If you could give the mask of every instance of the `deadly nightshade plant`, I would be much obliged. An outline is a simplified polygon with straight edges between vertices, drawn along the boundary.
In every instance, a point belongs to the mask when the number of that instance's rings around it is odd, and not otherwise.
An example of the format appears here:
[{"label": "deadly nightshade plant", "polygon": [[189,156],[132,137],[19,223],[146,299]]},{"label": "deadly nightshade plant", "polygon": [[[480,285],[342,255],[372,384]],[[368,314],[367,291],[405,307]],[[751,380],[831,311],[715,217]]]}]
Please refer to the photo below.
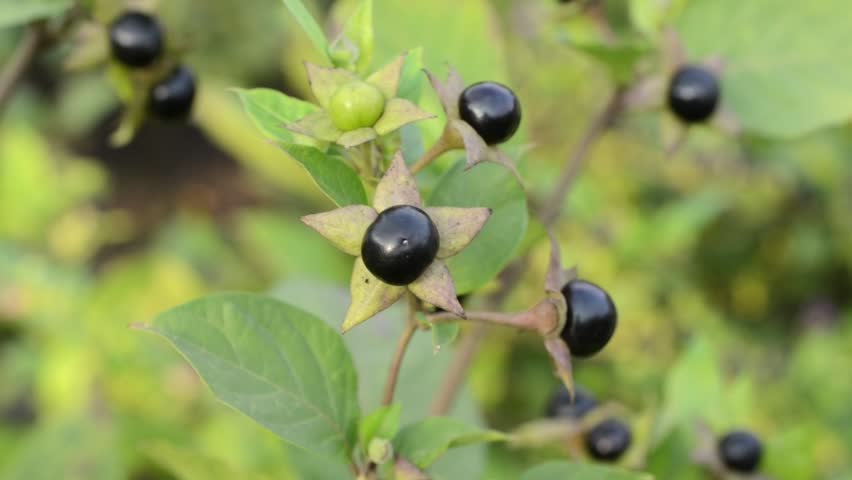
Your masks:
[{"label": "deadly nightshade plant", "polygon": [[[474,239],[490,216],[490,208],[424,207],[417,186],[400,153],[397,153],[387,171],[377,186],[372,206],[354,205],[323,213],[305,216],[302,221],[325,237],[343,252],[357,257],[353,269],[350,287],[352,299],[342,326],[344,332],[386,309],[408,292],[425,302],[441,308],[459,317],[464,317],[464,311],[458,300],[450,273],[443,260],[457,254]],[[385,241],[378,253],[371,253],[369,248],[375,240],[371,234],[384,216],[398,212],[400,208],[412,209],[412,213],[433,228],[435,232],[422,232],[409,220],[403,220],[399,228],[389,227],[379,234]],[[399,249],[403,250],[397,257],[388,260],[394,264],[387,268],[382,267],[376,255],[392,256]],[[407,246],[423,242],[435,244],[433,249],[429,245],[409,251]],[[430,235],[429,239],[415,238]]]}]

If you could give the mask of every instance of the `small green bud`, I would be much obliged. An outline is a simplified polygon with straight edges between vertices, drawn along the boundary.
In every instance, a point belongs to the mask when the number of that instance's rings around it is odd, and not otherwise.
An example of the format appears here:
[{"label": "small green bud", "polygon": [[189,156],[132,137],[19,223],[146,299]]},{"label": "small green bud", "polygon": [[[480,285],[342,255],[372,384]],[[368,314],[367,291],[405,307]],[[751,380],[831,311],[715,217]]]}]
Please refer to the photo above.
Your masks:
[{"label": "small green bud", "polygon": [[328,108],[328,113],[335,127],[344,132],[355,130],[360,128],[371,127],[378,121],[384,111],[385,99],[381,91],[376,87],[365,82],[357,81],[342,86],[332,95]]},{"label": "small green bud", "polygon": [[368,446],[368,458],[374,463],[380,465],[385,463],[393,457],[393,448],[391,444],[387,439],[376,437],[371,440]]}]

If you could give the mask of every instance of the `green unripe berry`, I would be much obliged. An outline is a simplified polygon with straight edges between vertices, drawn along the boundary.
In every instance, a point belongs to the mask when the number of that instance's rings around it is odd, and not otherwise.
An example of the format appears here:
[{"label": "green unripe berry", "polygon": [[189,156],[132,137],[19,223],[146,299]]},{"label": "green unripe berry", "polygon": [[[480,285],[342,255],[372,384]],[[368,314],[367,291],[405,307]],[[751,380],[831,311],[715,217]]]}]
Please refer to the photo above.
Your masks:
[{"label": "green unripe berry", "polygon": [[391,444],[387,439],[376,437],[371,440],[368,446],[368,458],[374,463],[381,465],[393,458],[393,448]]},{"label": "green unripe berry", "polygon": [[384,96],[378,88],[365,82],[356,81],[342,86],[332,95],[328,108],[328,113],[335,127],[344,132],[373,126],[381,116],[384,110],[385,100]]}]

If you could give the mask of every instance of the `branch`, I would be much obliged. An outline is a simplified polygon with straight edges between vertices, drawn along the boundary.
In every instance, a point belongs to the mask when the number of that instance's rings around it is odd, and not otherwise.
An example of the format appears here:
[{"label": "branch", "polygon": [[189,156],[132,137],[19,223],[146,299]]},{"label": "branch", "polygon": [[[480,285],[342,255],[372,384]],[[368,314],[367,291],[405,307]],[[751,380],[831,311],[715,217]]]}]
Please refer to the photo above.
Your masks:
[{"label": "branch", "polygon": [[416,311],[414,300],[409,299],[407,324],[400,337],[393,357],[391,362],[386,381],[382,401],[382,405],[389,405],[392,403],[399,374],[404,357],[411,340],[418,327],[415,317]]},{"label": "branch", "polygon": [[40,21],[29,25],[25,32],[23,37],[15,50],[0,74],[0,112],[2,112],[14,92],[14,88],[32,64],[43,43],[44,37],[44,23]]},{"label": "branch", "polygon": [[526,311],[518,314],[497,312],[471,312],[467,311],[465,320],[451,313],[444,312],[427,315],[427,320],[432,323],[462,322],[466,320],[487,324],[498,325],[516,328],[524,330],[536,330],[535,324]]},{"label": "branch", "polygon": [[564,201],[568,194],[588,155],[590,149],[599,137],[603,135],[614,122],[624,108],[624,99],[627,89],[619,86],[613,93],[610,99],[602,111],[591,122],[570,154],[554,190],[545,203],[540,218],[545,227],[551,227],[560,214]]}]

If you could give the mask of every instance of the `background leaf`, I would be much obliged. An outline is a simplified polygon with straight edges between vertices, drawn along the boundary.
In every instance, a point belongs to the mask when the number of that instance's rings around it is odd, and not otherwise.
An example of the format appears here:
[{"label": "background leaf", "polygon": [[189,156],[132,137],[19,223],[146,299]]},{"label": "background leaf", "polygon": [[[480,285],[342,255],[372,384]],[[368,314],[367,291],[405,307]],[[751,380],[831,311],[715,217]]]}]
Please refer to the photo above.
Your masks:
[{"label": "background leaf", "polygon": [[431,324],[431,329],[433,345],[433,350],[435,354],[439,353],[443,347],[450,345],[457,337],[459,333],[460,327],[459,322],[439,322]]},{"label": "background leaf", "polygon": [[401,408],[400,404],[394,404],[380,407],[364,417],[359,425],[359,442],[362,448],[366,449],[372,439],[376,437],[390,439],[396,434],[399,427],[399,423]]},{"label": "background leaf", "polygon": [[722,102],[733,110],[745,130],[763,135],[786,137],[798,136],[819,128],[842,123],[852,116],[852,66],[847,51],[828,47],[852,44],[852,33],[847,16],[839,13],[849,9],[845,0],[825,0],[809,2],[785,2],[782,6],[775,0],[752,0],[746,3],[735,0],[693,0],[686,6],[676,25],[691,61],[719,55],[724,64]]},{"label": "background leaf", "polygon": [[427,468],[450,448],[476,443],[499,441],[506,438],[505,434],[496,431],[483,429],[475,427],[450,417],[431,417],[409,425],[403,428],[393,440],[396,453],[421,468]]},{"label": "background leaf", "polygon": [[57,15],[70,8],[73,3],[71,0],[0,0],[0,29],[25,23]]},{"label": "background leaf", "polygon": [[291,157],[304,167],[322,191],[339,206],[368,203],[366,193],[360,179],[354,170],[338,158],[327,155],[313,147],[297,145],[288,145],[283,148]]},{"label": "background leaf", "polygon": [[520,480],[548,480],[561,479],[604,480],[651,480],[654,478],[650,475],[644,474],[608,467],[585,463],[553,462],[549,462],[533,468],[524,473]]},{"label": "background leaf", "polygon": [[248,480],[271,480],[271,478],[263,475],[255,475],[245,472],[238,472],[219,459],[213,458],[194,451],[178,447],[161,442],[143,447],[144,452],[159,465],[165,468],[179,480],[231,480],[235,479]]},{"label": "background leaf", "polygon": [[468,171],[464,171],[464,162],[460,161],[448,171],[435,188],[428,200],[429,206],[480,207],[491,207],[492,213],[485,226],[470,244],[459,254],[449,258],[447,262],[459,295],[472,291],[490,281],[511,259],[514,252],[525,236],[528,220],[526,197],[522,187],[506,168],[495,164],[482,164]]},{"label": "background leaf", "polygon": [[340,458],[346,456],[354,444],[356,423],[359,413],[357,398],[357,378],[351,358],[339,335],[320,320],[303,311],[268,297],[258,295],[229,293],[208,296],[177,307],[156,317],[149,328],[167,339],[185,356],[222,401],[247,415],[285,440],[307,450]]},{"label": "background leaf", "polygon": [[287,8],[307,35],[316,49],[324,56],[328,59],[328,42],[324,34],[322,29],[311,14],[304,5],[301,0],[282,0]]}]

